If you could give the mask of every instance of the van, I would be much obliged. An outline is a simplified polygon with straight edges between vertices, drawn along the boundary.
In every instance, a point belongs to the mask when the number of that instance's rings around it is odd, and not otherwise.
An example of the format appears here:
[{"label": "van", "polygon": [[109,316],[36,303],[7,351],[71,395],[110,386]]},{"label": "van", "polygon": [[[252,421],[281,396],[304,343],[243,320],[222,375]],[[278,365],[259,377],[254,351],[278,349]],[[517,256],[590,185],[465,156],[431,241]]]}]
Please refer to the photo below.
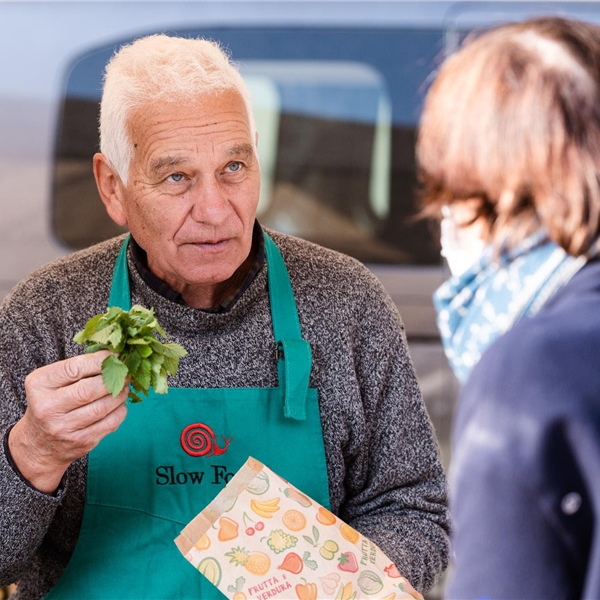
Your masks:
[{"label": "van", "polygon": [[158,32],[215,39],[228,48],[251,89],[259,134],[259,152],[263,179],[258,217],[262,224],[352,255],[366,264],[390,292],[404,320],[411,355],[439,441],[445,466],[450,465],[450,424],[458,387],[441,349],[430,295],[450,275],[439,254],[439,232],[429,223],[415,219],[417,207],[414,143],[423,98],[440,62],[471,29],[543,14],[562,14],[596,22],[600,20],[600,2],[520,2],[338,1],[228,1],[210,2],[0,2],[0,221],[0,299],[21,279],[44,263],[122,232],[105,214],[93,181],[91,158],[98,149],[97,118],[104,65],[116,48],[141,36]]}]

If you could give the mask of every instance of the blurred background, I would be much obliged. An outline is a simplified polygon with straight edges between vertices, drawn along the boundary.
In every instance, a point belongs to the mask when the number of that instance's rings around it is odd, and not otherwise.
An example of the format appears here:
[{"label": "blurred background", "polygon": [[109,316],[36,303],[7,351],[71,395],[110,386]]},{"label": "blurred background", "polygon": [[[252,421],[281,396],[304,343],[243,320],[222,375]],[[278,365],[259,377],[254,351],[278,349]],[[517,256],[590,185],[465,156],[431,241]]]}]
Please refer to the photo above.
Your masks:
[{"label": "blurred background", "polygon": [[[212,38],[230,50],[252,92],[259,136],[259,150],[263,181],[257,218],[264,225],[352,255],[366,264],[385,285],[401,312],[406,328],[411,355],[440,445],[444,466],[450,467],[450,428],[458,386],[445,360],[436,327],[431,294],[450,274],[439,256],[439,234],[435,226],[415,219],[417,207],[414,143],[423,98],[440,62],[469,31],[542,14],[561,14],[592,21],[600,21],[600,2],[512,2],[292,1],[264,2],[223,0],[212,2],[0,2],[0,299],[16,282],[43,263],[121,232],[106,215],[97,194],[90,159],[98,149],[97,122],[103,67],[116,48],[140,36],[155,32]],[[441,598],[443,582],[427,598]]]}]

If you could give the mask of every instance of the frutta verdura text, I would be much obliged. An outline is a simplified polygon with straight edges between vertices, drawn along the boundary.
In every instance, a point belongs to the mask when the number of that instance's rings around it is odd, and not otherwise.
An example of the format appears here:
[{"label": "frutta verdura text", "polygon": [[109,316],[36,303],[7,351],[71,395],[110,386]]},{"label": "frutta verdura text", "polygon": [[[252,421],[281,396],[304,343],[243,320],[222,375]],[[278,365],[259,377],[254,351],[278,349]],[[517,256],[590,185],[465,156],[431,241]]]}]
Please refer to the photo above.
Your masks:
[{"label": "frutta verdura text", "polygon": [[91,353],[105,349],[114,352],[102,362],[102,377],[107,390],[115,397],[121,392],[128,376],[130,380],[128,399],[134,403],[142,401],[139,392],[147,396],[151,386],[156,393],[163,394],[168,391],[167,376],[176,374],[180,359],[188,354],[183,347],[173,342],[162,342],[157,339],[156,333],[166,340],[166,334],[157,321],[153,308],[147,309],[139,305],[135,305],[128,311],[112,306],[104,313],[96,315],[87,321],[84,329],[74,336],[73,341],[80,345],[86,345],[85,353]]}]

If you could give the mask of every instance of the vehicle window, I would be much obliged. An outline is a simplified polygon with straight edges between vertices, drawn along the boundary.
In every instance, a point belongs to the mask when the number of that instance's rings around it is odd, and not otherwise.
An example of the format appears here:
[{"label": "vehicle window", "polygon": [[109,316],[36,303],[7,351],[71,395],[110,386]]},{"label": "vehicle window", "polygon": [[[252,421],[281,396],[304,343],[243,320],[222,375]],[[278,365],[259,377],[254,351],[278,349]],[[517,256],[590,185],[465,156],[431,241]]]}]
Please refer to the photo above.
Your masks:
[{"label": "vehicle window", "polygon": [[[440,263],[438,244],[426,223],[414,219],[417,210],[414,154],[415,130],[428,80],[444,50],[443,31],[424,30],[267,28],[195,30],[175,33],[216,39],[230,50],[252,92],[257,121],[263,186],[258,213],[260,223],[352,255],[366,263],[427,265]],[[82,248],[121,232],[106,215],[97,194],[91,170],[91,158],[98,149],[98,108],[103,68],[118,44],[88,52],[74,61],[65,79],[55,154],[53,194],[53,221],[56,234],[69,248]]]}]

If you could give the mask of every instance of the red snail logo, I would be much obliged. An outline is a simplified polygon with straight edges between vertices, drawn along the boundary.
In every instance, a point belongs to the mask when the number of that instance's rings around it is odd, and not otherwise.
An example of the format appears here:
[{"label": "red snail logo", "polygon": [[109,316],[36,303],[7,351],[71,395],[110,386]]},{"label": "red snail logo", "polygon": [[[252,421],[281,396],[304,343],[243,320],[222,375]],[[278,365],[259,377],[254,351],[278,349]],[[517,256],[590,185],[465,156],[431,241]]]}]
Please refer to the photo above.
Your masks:
[{"label": "red snail logo", "polygon": [[196,423],[187,426],[182,432],[180,440],[183,450],[188,454],[195,457],[208,456],[216,456],[225,453],[232,438],[228,439],[221,435],[225,443],[225,447],[219,447],[216,435],[210,427],[202,423]]}]

